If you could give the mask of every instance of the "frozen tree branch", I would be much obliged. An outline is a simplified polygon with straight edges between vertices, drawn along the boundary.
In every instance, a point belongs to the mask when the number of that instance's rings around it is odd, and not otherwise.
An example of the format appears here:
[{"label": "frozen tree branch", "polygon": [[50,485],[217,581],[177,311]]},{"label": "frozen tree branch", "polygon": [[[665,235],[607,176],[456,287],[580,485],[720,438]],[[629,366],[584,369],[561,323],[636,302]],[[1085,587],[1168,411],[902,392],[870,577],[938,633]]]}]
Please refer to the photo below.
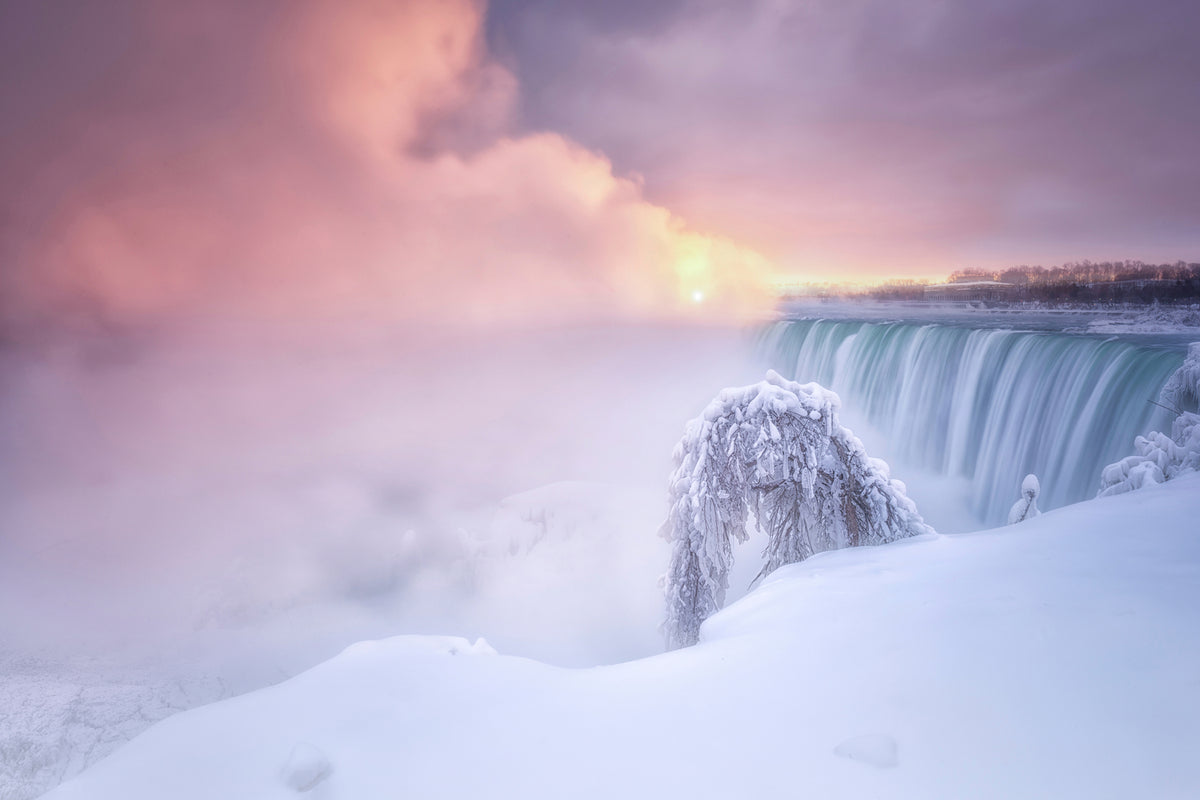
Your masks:
[{"label": "frozen tree branch", "polygon": [[670,481],[670,509],[661,534],[672,543],[672,555],[666,578],[667,614],[664,629],[669,649],[696,643],[701,623],[724,604],[735,542],[745,541],[750,512],[768,538],[762,575],[825,550],[884,543],[929,531],[899,481],[891,481],[886,463],[868,457],[858,439],[837,421],[838,396],[816,384],[797,384],[769,371],[765,381],[750,386],[723,390],[688,427],[675,452],[676,467]]}]

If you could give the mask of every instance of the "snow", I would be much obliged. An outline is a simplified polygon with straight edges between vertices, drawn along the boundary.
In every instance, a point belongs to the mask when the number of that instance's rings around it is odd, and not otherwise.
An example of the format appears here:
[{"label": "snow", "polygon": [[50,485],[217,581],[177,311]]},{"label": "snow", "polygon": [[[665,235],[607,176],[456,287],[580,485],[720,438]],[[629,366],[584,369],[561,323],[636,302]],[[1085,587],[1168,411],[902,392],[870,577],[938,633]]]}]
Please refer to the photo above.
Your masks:
[{"label": "snow", "polygon": [[1156,304],[1149,307],[1110,312],[1099,319],[1089,322],[1086,329],[1088,333],[1149,335],[1184,333],[1200,333],[1200,305],[1170,306],[1161,306]]},{"label": "snow", "polygon": [[1200,341],[1189,344],[1188,352],[1184,362],[1162,388],[1160,399],[1165,405],[1177,411],[1200,412]]},{"label": "snow", "polygon": [[1035,474],[1029,474],[1023,480],[1021,486],[1021,498],[1017,500],[1011,508],[1008,515],[1008,524],[1014,524],[1037,516],[1041,513],[1035,501],[1040,493],[1040,484]]},{"label": "snow", "polygon": [[1200,385],[1200,343],[1191,343],[1184,362],[1165,384],[1160,395],[1161,405],[1176,413],[1169,436],[1161,431],[1151,431],[1145,436],[1136,436],[1133,454],[1107,466],[1102,472],[1099,496],[1103,497],[1132,491],[1174,479],[1200,470]]},{"label": "snow", "polygon": [[[166,331],[36,349],[0,348],[0,537],[0,800],[30,800],[172,713],[282,681],[360,641],[406,632],[484,636],[499,649],[562,665],[583,666],[628,660],[660,650],[661,575],[670,550],[654,533],[667,512],[663,484],[680,425],[728,382],[762,375],[741,328],[617,325],[494,333],[484,338],[431,329],[388,331],[368,340],[322,327],[211,337]],[[271,767],[277,772],[294,740]]]},{"label": "snow", "polygon": [[879,768],[890,768],[898,765],[898,747],[896,741],[888,736],[877,734],[868,734],[850,738],[833,749],[836,755]]},{"label": "snow", "polygon": [[664,632],[670,648],[695,644],[702,621],[724,605],[735,544],[748,541],[747,523],[751,515],[768,538],[762,575],[825,550],[872,544],[930,532],[899,481],[891,481],[887,463],[868,457],[860,441],[838,422],[839,397],[816,383],[798,384],[769,370],[765,380],[748,386],[723,389],[698,418],[689,422],[675,453],[675,469],[669,482],[670,510],[661,534],[672,543],[672,555],[665,580],[668,601]]},{"label": "snow", "polygon": [[281,771],[282,781],[287,787],[297,792],[309,792],[329,776],[333,768],[328,758],[321,750],[306,742],[300,742],[293,749]]},{"label": "snow", "polygon": [[1200,414],[1184,412],[1173,421],[1171,436],[1158,431],[1152,431],[1135,439],[1135,454],[1107,466],[1102,472],[1099,496],[1103,497],[1132,491],[1174,479],[1180,476],[1200,471]]},{"label": "snow", "polygon": [[682,797],[961,798],[1188,798],[1200,795],[1200,631],[1194,611],[1200,598],[1199,475],[1186,475],[1160,486],[1051,511],[1018,526],[955,536],[926,535],[881,546],[827,552],[775,571],[753,592],[707,620],[695,647],[611,666],[572,670],[499,654],[463,638],[404,636],[361,644],[282,684],[173,716],[48,795],[49,800],[133,800],[296,797],[286,776],[324,774],[311,796],[325,798],[409,797],[634,798]]},{"label": "snow", "polygon": [[169,677],[143,665],[116,664],[99,659],[48,660],[27,655],[0,654],[0,787],[0,800],[17,800],[37,796],[110,753],[154,723],[180,711],[225,697],[228,689],[218,678],[184,671]]}]

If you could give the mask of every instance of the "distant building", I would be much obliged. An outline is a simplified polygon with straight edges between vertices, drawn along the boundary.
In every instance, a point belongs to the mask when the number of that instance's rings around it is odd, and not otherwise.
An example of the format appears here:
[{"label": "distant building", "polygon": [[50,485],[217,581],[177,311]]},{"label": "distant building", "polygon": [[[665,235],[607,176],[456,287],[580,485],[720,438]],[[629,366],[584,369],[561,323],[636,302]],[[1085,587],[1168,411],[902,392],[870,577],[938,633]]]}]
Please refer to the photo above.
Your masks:
[{"label": "distant building", "polygon": [[1015,284],[991,280],[968,280],[927,286],[924,290],[925,300],[940,302],[982,302],[1007,300],[1012,298],[1016,288]]}]

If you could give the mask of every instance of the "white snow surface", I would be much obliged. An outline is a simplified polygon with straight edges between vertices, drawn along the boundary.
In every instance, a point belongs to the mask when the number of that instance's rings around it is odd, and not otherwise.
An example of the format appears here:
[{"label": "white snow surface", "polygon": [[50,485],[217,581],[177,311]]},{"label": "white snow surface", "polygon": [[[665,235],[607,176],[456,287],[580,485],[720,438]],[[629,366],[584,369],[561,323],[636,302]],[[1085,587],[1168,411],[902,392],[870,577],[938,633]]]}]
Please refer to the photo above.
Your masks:
[{"label": "white snow surface", "polygon": [[829,552],[777,570],[753,592],[707,620],[695,647],[613,666],[569,670],[502,654],[458,638],[408,636],[362,643],[282,684],[170,717],[48,796],[52,800],[173,800],[295,797],[297,783],[321,774],[306,796],[325,798],[421,797],[584,798],[740,797],[901,798],[1195,798],[1200,788],[1200,629],[1194,612],[1200,599],[1200,476],[1190,475],[1145,490],[1058,509],[1014,527],[950,536],[927,535],[882,546]]},{"label": "white snow surface", "polygon": [[1088,324],[1086,330],[1091,333],[1118,334],[1164,334],[1200,332],[1200,305],[1163,306],[1156,304],[1149,307],[1109,312]]}]

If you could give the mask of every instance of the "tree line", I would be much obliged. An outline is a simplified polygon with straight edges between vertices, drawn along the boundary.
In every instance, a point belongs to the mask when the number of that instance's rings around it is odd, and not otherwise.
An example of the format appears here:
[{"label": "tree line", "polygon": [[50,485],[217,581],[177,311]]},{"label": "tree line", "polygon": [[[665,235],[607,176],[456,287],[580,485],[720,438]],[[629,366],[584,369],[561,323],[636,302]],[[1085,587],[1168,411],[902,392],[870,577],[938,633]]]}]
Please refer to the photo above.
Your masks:
[{"label": "tree line", "polygon": [[[1078,303],[1190,303],[1200,300],[1200,263],[1149,264],[1139,261],[1116,261],[1094,262],[1085,260],[1051,267],[1021,265],[1000,270],[964,269],[952,272],[946,284],[992,281],[1007,285],[996,288],[1005,302]],[[866,290],[865,296],[882,300],[925,300],[928,284],[912,280],[899,280]]]}]

